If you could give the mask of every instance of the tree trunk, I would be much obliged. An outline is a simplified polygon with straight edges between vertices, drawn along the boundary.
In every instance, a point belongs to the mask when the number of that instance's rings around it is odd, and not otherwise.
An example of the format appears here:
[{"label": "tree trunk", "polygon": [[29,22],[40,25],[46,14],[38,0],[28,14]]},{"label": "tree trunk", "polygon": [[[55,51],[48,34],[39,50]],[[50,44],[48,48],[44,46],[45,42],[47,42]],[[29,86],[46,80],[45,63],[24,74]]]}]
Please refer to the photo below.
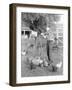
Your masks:
[{"label": "tree trunk", "polygon": [[47,55],[49,62],[51,60],[50,57],[50,45],[49,47],[50,42],[51,41],[47,40]]}]

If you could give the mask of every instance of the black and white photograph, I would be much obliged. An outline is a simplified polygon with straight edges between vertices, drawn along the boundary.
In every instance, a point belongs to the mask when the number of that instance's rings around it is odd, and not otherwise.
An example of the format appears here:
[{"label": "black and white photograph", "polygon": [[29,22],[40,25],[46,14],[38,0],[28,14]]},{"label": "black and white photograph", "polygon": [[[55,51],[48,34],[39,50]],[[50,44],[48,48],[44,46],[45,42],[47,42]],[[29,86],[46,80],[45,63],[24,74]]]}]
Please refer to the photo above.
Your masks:
[{"label": "black and white photograph", "polygon": [[[12,37],[13,39],[13,41],[11,43],[13,49],[10,50],[12,50],[11,57],[11,63],[10,61],[11,69],[11,73],[9,74],[13,75],[11,79],[11,80],[15,81],[12,83],[15,85],[33,85],[59,83],[66,83],[70,82],[70,45],[70,9],[69,7],[55,6],[37,5],[16,4],[15,4],[14,4],[11,9],[13,13],[11,13],[11,15],[13,14],[13,18],[11,22],[11,29],[13,33]],[[13,46],[12,44],[13,42]],[[13,67],[12,65],[13,63]]]},{"label": "black and white photograph", "polygon": [[51,76],[62,75],[63,73],[63,26],[64,28],[63,23],[63,19],[64,15],[59,14],[55,14],[39,13],[26,13],[22,12],[21,15],[21,77],[25,77],[42,76]]}]

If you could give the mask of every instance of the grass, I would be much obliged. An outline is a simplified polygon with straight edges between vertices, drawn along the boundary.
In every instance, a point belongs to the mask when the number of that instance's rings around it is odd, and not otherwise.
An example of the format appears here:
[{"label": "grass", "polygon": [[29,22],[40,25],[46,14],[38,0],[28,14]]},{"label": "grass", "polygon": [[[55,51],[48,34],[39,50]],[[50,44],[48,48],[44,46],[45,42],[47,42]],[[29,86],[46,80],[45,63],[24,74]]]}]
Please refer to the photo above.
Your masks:
[{"label": "grass", "polygon": [[[30,66],[31,65],[27,62],[27,58],[31,57],[29,56],[33,56],[33,57],[41,55],[41,57],[46,57],[47,59],[46,49],[46,45],[45,47],[46,43],[46,40],[40,37],[40,39],[39,37],[36,41],[36,43],[34,39],[26,39],[22,38],[21,43],[22,47],[21,48],[22,52],[24,50],[28,51],[27,55],[25,56],[21,55],[21,75],[22,77],[26,77],[41,76],[49,76],[58,75],[62,75],[63,70],[62,72],[63,68],[62,66],[59,70],[55,71],[57,72],[52,72],[52,67],[51,66],[45,67],[41,67],[37,66],[33,69],[31,71]],[[55,65],[61,61],[63,61],[63,49],[61,48],[57,48],[59,49],[55,48],[56,49],[51,48],[55,45],[52,43],[50,43],[50,57],[53,62],[53,65]],[[36,48],[38,44],[39,43],[41,42],[41,46],[42,45],[44,46],[40,49],[38,49]],[[31,43],[32,45],[33,43],[34,47],[29,47]]]}]

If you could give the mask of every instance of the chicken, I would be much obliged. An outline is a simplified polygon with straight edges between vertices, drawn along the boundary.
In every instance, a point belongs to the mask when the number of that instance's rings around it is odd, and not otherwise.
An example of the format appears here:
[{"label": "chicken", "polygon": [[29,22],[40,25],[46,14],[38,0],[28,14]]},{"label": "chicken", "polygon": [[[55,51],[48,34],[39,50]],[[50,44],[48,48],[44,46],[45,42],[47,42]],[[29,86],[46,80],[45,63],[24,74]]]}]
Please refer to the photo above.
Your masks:
[{"label": "chicken", "polygon": [[25,50],[21,52],[22,55],[26,55],[27,52]]},{"label": "chicken", "polygon": [[56,63],[56,67],[60,69],[62,65],[62,62],[61,62],[57,64]]},{"label": "chicken", "polygon": [[59,63],[55,65],[51,64],[49,70],[53,72],[55,72],[62,67],[62,62]]},{"label": "chicken", "polygon": [[41,58],[39,57],[32,60],[32,62],[33,64],[38,65],[43,63],[43,60],[39,59]]},{"label": "chicken", "polygon": [[47,67],[48,66],[48,62],[44,59],[43,61],[44,67]]}]

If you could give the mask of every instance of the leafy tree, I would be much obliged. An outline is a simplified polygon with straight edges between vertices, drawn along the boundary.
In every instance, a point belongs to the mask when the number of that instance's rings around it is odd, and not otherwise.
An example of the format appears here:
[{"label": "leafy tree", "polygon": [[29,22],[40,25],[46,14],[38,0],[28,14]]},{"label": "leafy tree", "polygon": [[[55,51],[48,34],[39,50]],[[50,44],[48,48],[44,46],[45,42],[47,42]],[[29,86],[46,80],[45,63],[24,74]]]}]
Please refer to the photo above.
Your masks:
[{"label": "leafy tree", "polygon": [[52,32],[56,30],[56,27],[54,22],[55,22],[59,21],[60,17],[60,15],[54,14],[50,14],[36,13],[22,13],[22,25],[24,25],[24,24],[31,29],[38,32],[40,34],[42,32],[46,32],[46,27],[49,27],[52,31]]},{"label": "leafy tree", "polygon": [[43,16],[39,14],[26,13],[22,13],[22,25],[24,22],[24,24],[34,31],[37,31],[38,33],[39,34],[43,32],[46,32],[47,22],[46,23],[46,18]]}]

